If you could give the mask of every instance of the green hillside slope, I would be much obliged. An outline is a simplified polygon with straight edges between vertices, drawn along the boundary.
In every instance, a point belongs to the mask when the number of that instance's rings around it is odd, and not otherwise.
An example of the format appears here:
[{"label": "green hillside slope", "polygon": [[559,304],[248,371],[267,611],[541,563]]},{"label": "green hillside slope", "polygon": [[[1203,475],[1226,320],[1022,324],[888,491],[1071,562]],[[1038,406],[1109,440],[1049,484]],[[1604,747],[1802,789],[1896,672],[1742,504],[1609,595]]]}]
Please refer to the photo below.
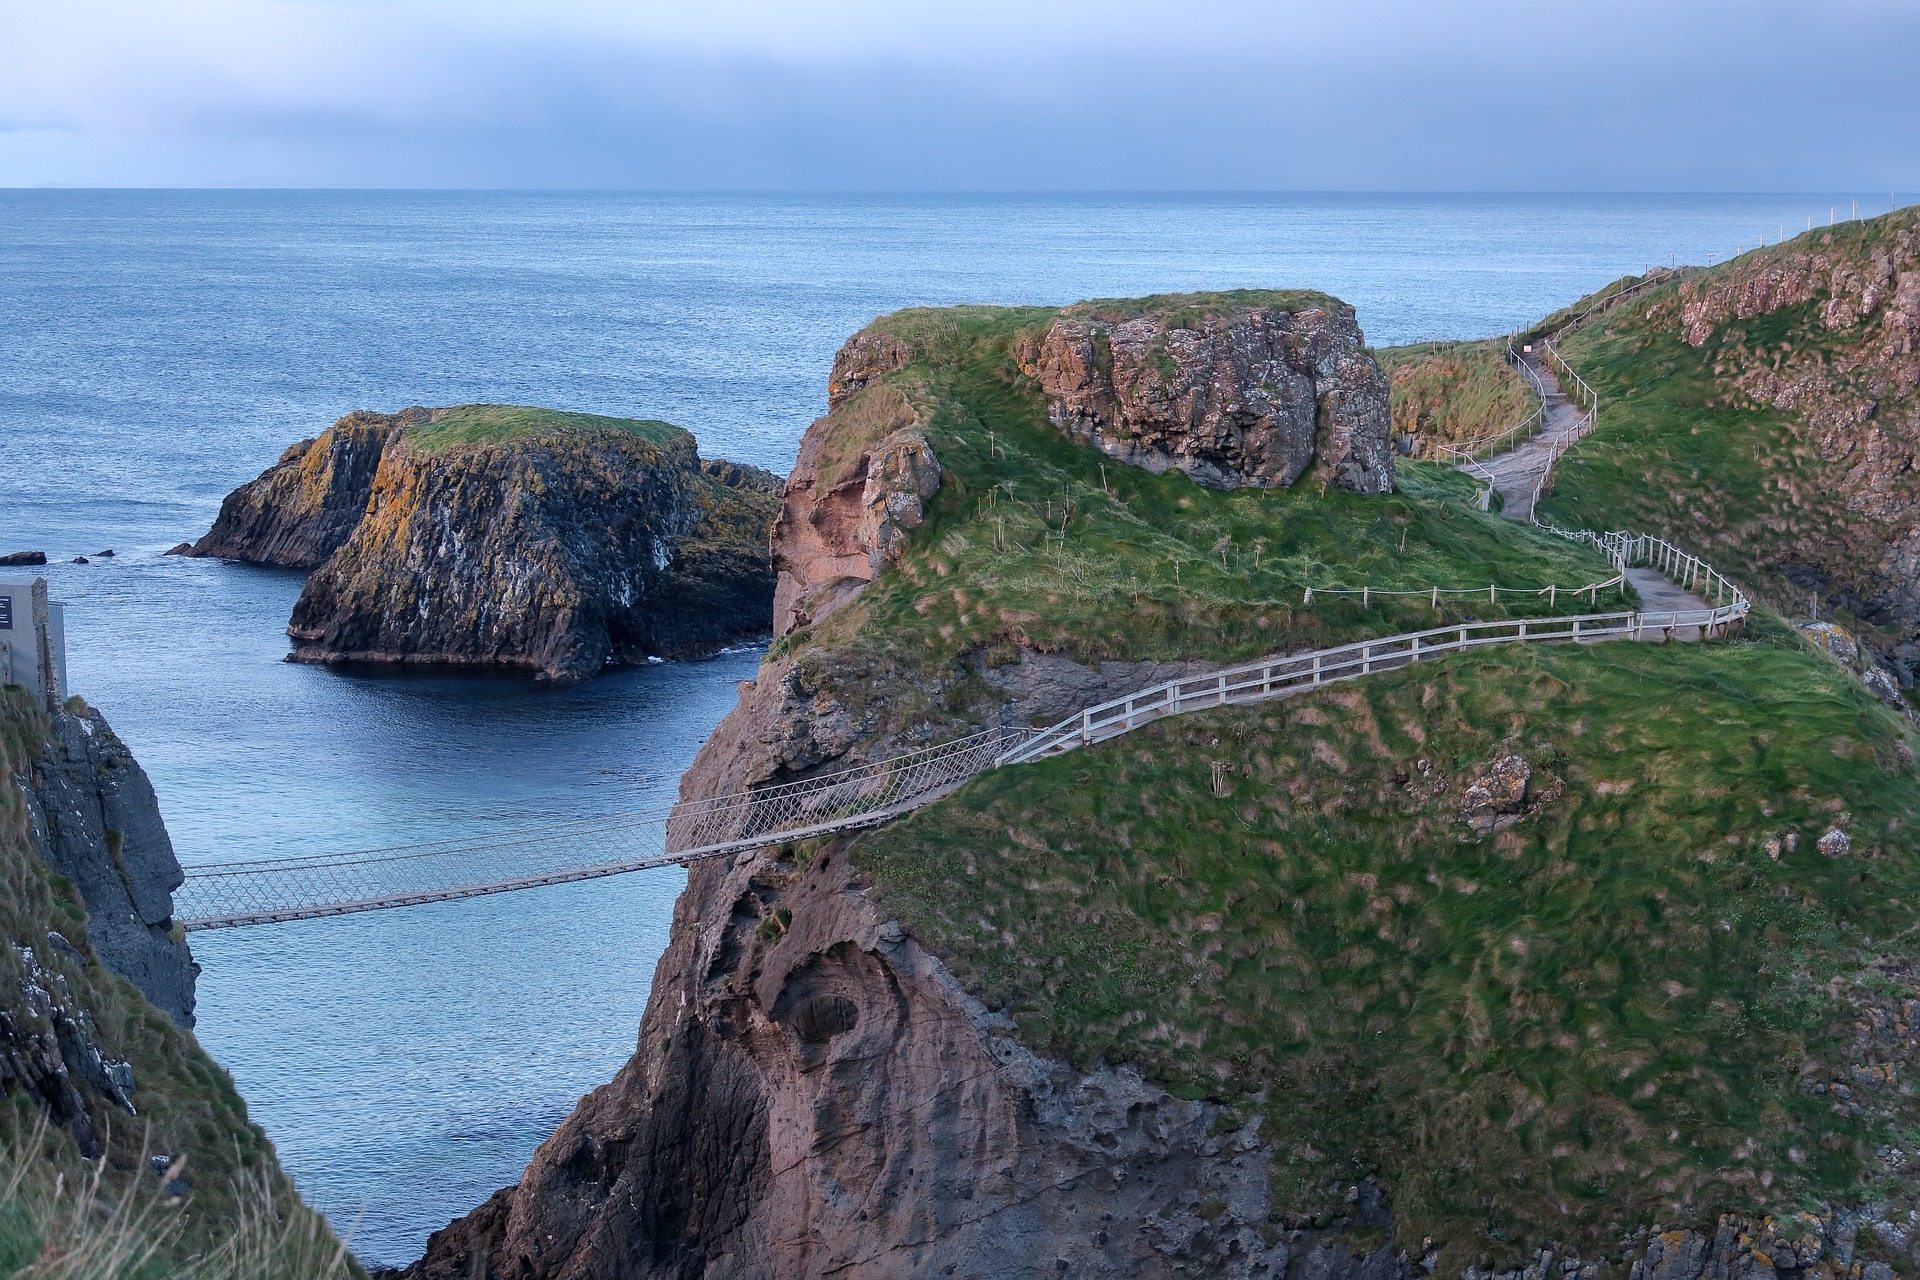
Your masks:
[{"label": "green hillside slope", "polygon": [[[0,878],[0,1049],[6,1093],[0,1112],[0,1275],[93,1280],[322,1280],[359,1274],[318,1215],[301,1203],[228,1076],[184,1030],[91,956],[84,909],[74,887],[49,869],[32,846],[21,780],[46,748],[48,719],[18,685],[0,689]],[[47,1042],[71,1036],[74,1025],[84,1030],[99,1053],[131,1067],[133,1114],[83,1077],[73,1080],[103,1154],[98,1161],[84,1159],[73,1135],[49,1115],[45,1085],[13,1078],[37,1034]],[[31,992],[37,988],[72,1019],[66,1031],[53,1031]],[[64,1046],[30,1070],[86,1056]],[[73,945],[77,956],[52,943],[51,930]]]},{"label": "green hillside slope", "polygon": [[[1335,1220],[1339,1187],[1371,1172],[1383,1182],[1404,1243],[1431,1237],[1448,1274],[1472,1263],[1520,1266],[1546,1240],[1591,1259],[1615,1252],[1622,1231],[1887,1197],[1885,1150],[1920,1123],[1898,1082],[1906,1053],[1859,1031],[1910,1008],[1920,874],[1910,836],[1920,808],[1908,728],[1766,614],[1730,643],[1487,650],[1258,709],[1185,718],[1041,764],[990,772],[939,805],[853,840],[850,855],[881,901],[1036,1049],[1082,1066],[1131,1062],[1174,1089],[1258,1116],[1274,1154],[1274,1228]],[[1437,616],[1425,601],[1382,606],[1302,596],[1307,584],[1586,580],[1607,570],[1571,546],[1469,508],[1464,478],[1403,461],[1400,494],[1367,498],[1319,489],[1217,493],[1116,465],[1064,439],[1008,354],[1017,335],[1053,314],[962,309],[882,320],[916,355],[884,384],[922,411],[948,478],[901,557],[856,602],[779,646],[836,698],[889,700],[979,653],[1228,659],[1409,629]],[[1613,487],[1562,486],[1561,520],[1630,528],[1660,500],[1596,449],[1583,463]],[[1717,555],[1712,512],[1647,525]],[[1636,405],[1690,393],[1632,382]],[[1490,615],[1485,604],[1460,603],[1438,616]],[[960,721],[973,709],[961,689],[945,710]],[[1723,472],[1730,505],[1744,479]]]}]

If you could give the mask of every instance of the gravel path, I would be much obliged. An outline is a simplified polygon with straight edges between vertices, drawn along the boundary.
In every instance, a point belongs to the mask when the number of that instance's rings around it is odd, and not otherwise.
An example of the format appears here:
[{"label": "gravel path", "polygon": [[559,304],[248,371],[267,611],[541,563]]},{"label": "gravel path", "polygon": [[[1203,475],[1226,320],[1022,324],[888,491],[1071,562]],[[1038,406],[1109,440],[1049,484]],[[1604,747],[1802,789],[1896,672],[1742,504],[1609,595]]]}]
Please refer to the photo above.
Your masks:
[{"label": "gravel path", "polygon": [[[1502,500],[1502,514],[1514,520],[1529,521],[1533,516],[1533,492],[1551,462],[1554,445],[1579,429],[1584,414],[1567,398],[1551,368],[1534,356],[1525,357],[1545,389],[1546,427],[1541,433],[1510,452],[1464,469],[1484,480],[1490,476]],[[1661,612],[1711,609],[1708,602],[1649,568],[1628,569],[1625,574],[1640,596],[1642,612],[1655,622]],[[1688,642],[1700,639],[1703,628],[1690,626],[1652,632],[1642,638],[1658,643],[1668,638]]]}]

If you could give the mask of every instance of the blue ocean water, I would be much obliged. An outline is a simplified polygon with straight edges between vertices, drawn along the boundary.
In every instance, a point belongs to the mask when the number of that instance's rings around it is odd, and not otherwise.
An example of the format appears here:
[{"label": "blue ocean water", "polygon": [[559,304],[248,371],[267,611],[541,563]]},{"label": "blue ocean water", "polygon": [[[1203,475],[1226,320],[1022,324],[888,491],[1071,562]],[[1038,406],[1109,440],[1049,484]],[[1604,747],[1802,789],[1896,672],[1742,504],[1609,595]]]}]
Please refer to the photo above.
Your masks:
[{"label": "blue ocean water", "polygon": [[[652,196],[619,194],[0,191],[0,550],[44,549],[59,562],[113,547],[113,559],[48,567],[55,597],[67,600],[71,682],[112,720],[152,775],[183,863],[366,847],[609,811],[662,800],[759,660],[755,651],[628,671],[560,691],[517,679],[314,669],[280,662],[299,575],[160,555],[205,531],[224,493],[348,410],[495,400],[670,420],[696,432],[703,452],[786,471],[805,426],[825,408],[825,375],[837,345],[875,315],[911,304],[1032,303],[1222,287],[1316,287],[1350,301],[1374,344],[1497,334],[1651,262],[1720,259],[1835,203],[1831,196]],[[581,1093],[608,1079],[628,1055],[683,874],[669,870],[459,903],[197,937],[201,1040],[232,1073],[301,1186],[373,1264],[416,1257],[428,1233],[508,1182]]]}]

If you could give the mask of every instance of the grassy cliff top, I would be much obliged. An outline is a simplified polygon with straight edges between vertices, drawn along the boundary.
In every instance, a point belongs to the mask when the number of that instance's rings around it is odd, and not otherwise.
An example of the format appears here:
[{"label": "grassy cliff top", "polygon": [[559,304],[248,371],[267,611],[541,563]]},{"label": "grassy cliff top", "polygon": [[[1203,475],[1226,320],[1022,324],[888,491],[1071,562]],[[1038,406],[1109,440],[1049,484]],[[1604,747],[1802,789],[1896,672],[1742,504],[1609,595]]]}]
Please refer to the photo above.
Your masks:
[{"label": "grassy cliff top", "polygon": [[[966,307],[897,313],[874,328],[911,343],[912,360],[843,403],[824,424],[823,458],[858,454],[852,444],[910,421],[922,426],[942,467],[943,482],[902,553],[853,604],[778,643],[775,654],[796,653],[830,684],[838,667],[859,687],[879,662],[924,685],[928,675],[944,679],[971,655],[1010,661],[1020,648],[1065,653],[1079,660],[1232,660],[1474,618],[1565,613],[1566,598],[1504,596],[1490,605],[1485,587],[1571,587],[1611,577],[1607,562],[1581,547],[1472,508],[1473,481],[1457,473],[1402,460],[1398,493],[1363,497],[1325,486],[1311,470],[1291,490],[1212,490],[1175,473],[1158,475],[1111,460],[1068,437],[1049,421],[1047,401],[1014,358],[1020,338],[1045,331],[1060,309]],[[1306,596],[1306,590],[1364,586],[1421,593],[1402,597]],[[1434,587],[1477,589],[1481,595],[1445,597],[1437,610],[1426,593]],[[1211,305],[1216,298],[1311,296],[1260,294],[1182,296],[1181,305]],[[1616,591],[1598,603],[1621,608],[1630,597]]]},{"label": "grassy cliff top", "polygon": [[437,454],[458,446],[500,444],[523,438],[561,434],[616,432],[636,436],[661,447],[689,437],[683,429],[663,421],[622,418],[526,406],[475,404],[436,410],[428,424],[410,426],[404,435],[409,447],[420,453]]},{"label": "grassy cliff top", "polygon": [[[1623,1229],[1889,1195],[1873,1149],[1920,1129],[1911,1100],[1856,1083],[1897,1073],[1856,1029],[1917,996],[1920,870],[1911,833],[1920,815],[1910,729],[1764,613],[1731,643],[1487,649],[1260,708],[1183,718],[1042,764],[989,772],[937,806],[854,839],[850,854],[879,900],[1041,1051],[1083,1065],[1131,1062],[1182,1094],[1217,1099],[1274,1145],[1276,1227],[1338,1216],[1327,1187],[1377,1172],[1408,1244],[1431,1234],[1454,1273],[1484,1253],[1514,1266],[1547,1240],[1591,1258],[1614,1252]],[[1063,437],[1013,351],[1060,312],[968,308],[904,313],[878,323],[914,348],[908,365],[844,403],[828,427],[860,430],[862,396],[892,395],[918,415],[946,476],[904,551],[852,605],[781,642],[812,688],[852,706],[961,726],[995,701],[964,676],[970,655],[1011,662],[1024,646],[1094,659],[1237,659],[1411,629],[1460,616],[1546,612],[1548,601],[1304,600],[1304,586],[1580,582],[1610,571],[1578,548],[1471,507],[1466,477],[1402,459],[1399,493],[1371,498],[1322,489],[1311,472],[1290,491],[1217,491],[1118,464]],[[1506,754],[1531,767],[1525,807],[1488,832],[1464,820],[1467,787]],[[1612,497],[1573,503],[1571,518],[1600,528],[1633,527],[1639,508]],[[1852,851],[1831,857],[1817,845],[1830,830],[1846,833]],[[1711,549],[1709,524],[1687,524],[1681,539]],[[1852,1112],[1829,1087],[1843,1081],[1864,1101]]]},{"label": "grassy cliff top", "polygon": [[[1911,209],[1810,232],[1656,287],[1612,309],[1595,313],[1559,343],[1567,359],[1603,396],[1598,430],[1562,461],[1542,518],[1590,524],[1602,510],[1624,525],[1680,537],[1779,607],[1806,613],[1810,592],[1807,573],[1792,581],[1781,566],[1810,566],[1825,609],[1841,608],[1849,622],[1888,648],[1906,638],[1895,624],[1900,587],[1888,545],[1904,542],[1920,504],[1920,481],[1901,460],[1920,445],[1920,367],[1887,326],[1896,304],[1892,279],[1904,261],[1912,272],[1920,212]],[[1633,282],[1626,280],[1594,296],[1603,299]]]},{"label": "grassy cliff top", "polygon": [[1390,378],[1392,429],[1415,436],[1415,452],[1426,457],[1437,442],[1455,442],[1495,436],[1525,419],[1539,403],[1530,383],[1505,360],[1506,339],[1471,342],[1437,342],[1376,349],[1374,354]]},{"label": "grassy cliff top", "polygon": [[1242,289],[1211,292],[1159,294],[1130,299],[1109,298],[1088,300],[1063,309],[1063,315],[1110,320],[1146,314],[1165,316],[1175,328],[1193,319],[1226,315],[1240,308],[1270,308],[1290,312],[1317,309],[1339,312],[1352,311],[1347,304],[1328,294],[1310,290],[1277,290]]}]

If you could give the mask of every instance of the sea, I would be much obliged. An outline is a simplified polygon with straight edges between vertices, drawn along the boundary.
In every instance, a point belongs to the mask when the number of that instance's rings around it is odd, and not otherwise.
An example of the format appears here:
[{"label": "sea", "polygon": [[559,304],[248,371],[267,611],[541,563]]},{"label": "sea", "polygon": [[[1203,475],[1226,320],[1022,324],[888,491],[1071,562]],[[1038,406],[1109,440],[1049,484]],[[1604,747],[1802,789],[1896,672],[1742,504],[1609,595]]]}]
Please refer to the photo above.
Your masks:
[{"label": "sea", "polygon": [[[825,410],[827,372],[837,346],[875,316],[910,305],[1026,304],[1233,287],[1312,287],[1349,301],[1372,344],[1500,335],[1620,276],[1670,261],[1704,263],[1793,231],[1851,195],[876,195],[0,190],[0,551],[45,550],[53,598],[66,602],[70,685],[109,718],[149,772],[182,863],[357,849],[507,830],[671,800],[679,774],[759,664],[760,649],[630,669],[562,689],[506,676],[290,666],[284,632],[300,574],[161,554],[205,532],[225,494],[349,410],[499,401],[670,420],[695,432],[702,452],[786,472],[807,425]],[[511,1182],[580,1096],[610,1079],[629,1055],[684,874],[669,868],[476,900],[197,935],[200,1042],[229,1070],[301,1188],[371,1265],[399,1265],[419,1255],[428,1234]]]}]

